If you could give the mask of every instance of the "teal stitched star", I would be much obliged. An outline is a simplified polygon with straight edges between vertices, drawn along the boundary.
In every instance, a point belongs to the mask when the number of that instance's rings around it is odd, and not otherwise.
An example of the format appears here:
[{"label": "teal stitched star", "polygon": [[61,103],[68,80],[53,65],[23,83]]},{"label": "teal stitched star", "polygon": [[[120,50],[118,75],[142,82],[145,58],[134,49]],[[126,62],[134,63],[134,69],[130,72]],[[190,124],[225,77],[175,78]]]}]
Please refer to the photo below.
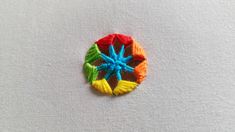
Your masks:
[{"label": "teal stitched star", "polygon": [[135,69],[127,65],[128,61],[129,63],[131,59],[132,60],[133,57],[131,55],[126,57],[124,57],[124,53],[125,51],[124,46],[123,44],[120,50],[119,54],[116,54],[116,53],[112,44],[109,47],[109,56],[105,55],[106,54],[101,53],[101,57],[105,62],[106,63],[99,65],[101,66],[97,66],[98,71],[104,70],[105,72],[106,70],[106,74],[104,78],[107,80],[113,75],[116,74],[116,76],[118,80],[122,80],[121,72],[124,71],[131,72]]}]

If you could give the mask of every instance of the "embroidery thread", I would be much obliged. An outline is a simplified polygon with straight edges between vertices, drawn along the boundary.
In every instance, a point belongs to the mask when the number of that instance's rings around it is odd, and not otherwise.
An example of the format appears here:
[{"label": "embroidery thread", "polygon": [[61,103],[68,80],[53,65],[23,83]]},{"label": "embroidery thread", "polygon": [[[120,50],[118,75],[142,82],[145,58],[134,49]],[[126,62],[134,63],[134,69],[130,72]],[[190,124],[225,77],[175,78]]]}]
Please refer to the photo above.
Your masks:
[{"label": "embroidery thread", "polygon": [[[111,95],[122,95],[128,93],[132,91],[143,81],[146,76],[147,70],[147,62],[146,55],[143,49],[138,42],[131,38],[132,37],[121,34],[110,34],[100,39],[94,43],[88,51],[85,57],[84,69],[86,77],[89,83],[91,83],[92,87],[97,90],[104,94]],[[109,80],[111,76],[115,76],[118,82],[117,85],[114,89],[111,88],[107,80]],[[136,82],[131,81],[127,80],[123,80],[123,76],[126,72],[133,74],[136,78]],[[114,47],[116,40],[121,47],[118,53],[115,51],[115,47]],[[132,61],[136,61],[141,62],[137,66],[133,67],[128,64]],[[125,56],[125,51],[127,47],[131,47],[131,55]],[[97,79],[101,71],[103,71],[106,73],[102,79]],[[97,66],[92,63],[100,59],[104,61],[99,65]],[[100,51],[109,51],[108,55]]]}]

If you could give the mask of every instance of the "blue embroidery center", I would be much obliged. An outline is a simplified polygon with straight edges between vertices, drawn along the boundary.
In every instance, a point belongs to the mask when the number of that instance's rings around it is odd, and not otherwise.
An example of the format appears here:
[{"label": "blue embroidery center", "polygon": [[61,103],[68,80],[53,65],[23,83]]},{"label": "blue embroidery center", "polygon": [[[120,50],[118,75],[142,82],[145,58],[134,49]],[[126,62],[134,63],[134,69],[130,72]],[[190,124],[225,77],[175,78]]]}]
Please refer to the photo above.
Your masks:
[{"label": "blue embroidery center", "polygon": [[131,61],[133,57],[131,55],[124,58],[125,48],[123,44],[118,54],[116,54],[115,50],[113,45],[111,44],[109,47],[109,56],[105,55],[106,54],[101,53],[101,58],[106,62],[97,67],[98,71],[102,71],[100,70],[106,71],[106,75],[104,77],[107,81],[112,75],[116,75],[116,76],[118,80],[122,80],[121,72],[124,71],[129,72],[133,72],[134,70],[135,69],[131,67],[126,64]]}]

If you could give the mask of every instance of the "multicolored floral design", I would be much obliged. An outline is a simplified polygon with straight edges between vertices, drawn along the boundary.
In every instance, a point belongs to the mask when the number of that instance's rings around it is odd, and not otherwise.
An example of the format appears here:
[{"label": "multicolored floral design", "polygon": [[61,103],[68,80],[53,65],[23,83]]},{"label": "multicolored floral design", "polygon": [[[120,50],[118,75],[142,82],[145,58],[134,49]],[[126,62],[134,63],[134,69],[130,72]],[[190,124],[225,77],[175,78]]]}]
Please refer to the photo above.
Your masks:
[{"label": "multicolored floral design", "polygon": [[[91,83],[92,87],[104,94],[111,95],[121,95],[132,91],[143,81],[146,76],[147,68],[147,64],[146,55],[143,48],[139,44],[139,43],[129,36],[121,34],[110,34],[96,41],[88,51],[85,57],[84,69],[86,76],[87,80]],[[111,76],[115,76],[117,79],[117,85],[113,90],[110,86],[107,80],[109,80]],[[128,72],[135,75],[136,81],[123,80],[123,75]],[[139,63],[136,67],[132,67],[128,64],[132,61],[138,61]],[[131,55],[125,56],[125,51],[128,46],[131,50]],[[119,52],[115,51],[115,47],[114,46],[117,41],[120,47]],[[101,71],[106,72],[102,79],[97,79]],[[102,63],[97,66],[93,64],[96,61],[102,59]],[[108,53],[103,53],[100,51],[108,51]]]}]

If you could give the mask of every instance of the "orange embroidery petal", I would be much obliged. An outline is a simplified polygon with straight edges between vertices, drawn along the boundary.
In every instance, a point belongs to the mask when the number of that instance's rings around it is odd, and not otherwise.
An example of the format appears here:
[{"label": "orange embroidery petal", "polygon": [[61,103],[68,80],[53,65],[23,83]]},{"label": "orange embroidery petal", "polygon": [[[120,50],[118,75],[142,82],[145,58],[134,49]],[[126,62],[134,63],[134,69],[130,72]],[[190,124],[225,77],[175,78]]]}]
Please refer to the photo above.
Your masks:
[{"label": "orange embroidery petal", "polygon": [[137,79],[137,83],[140,83],[145,79],[147,71],[147,62],[145,59],[144,61],[139,64],[139,65],[135,67],[134,71],[134,75],[135,74]]},{"label": "orange embroidery petal", "polygon": [[134,40],[132,46],[132,54],[134,59],[137,60],[145,60],[146,59],[146,55],[143,48],[142,48],[138,42]]}]

